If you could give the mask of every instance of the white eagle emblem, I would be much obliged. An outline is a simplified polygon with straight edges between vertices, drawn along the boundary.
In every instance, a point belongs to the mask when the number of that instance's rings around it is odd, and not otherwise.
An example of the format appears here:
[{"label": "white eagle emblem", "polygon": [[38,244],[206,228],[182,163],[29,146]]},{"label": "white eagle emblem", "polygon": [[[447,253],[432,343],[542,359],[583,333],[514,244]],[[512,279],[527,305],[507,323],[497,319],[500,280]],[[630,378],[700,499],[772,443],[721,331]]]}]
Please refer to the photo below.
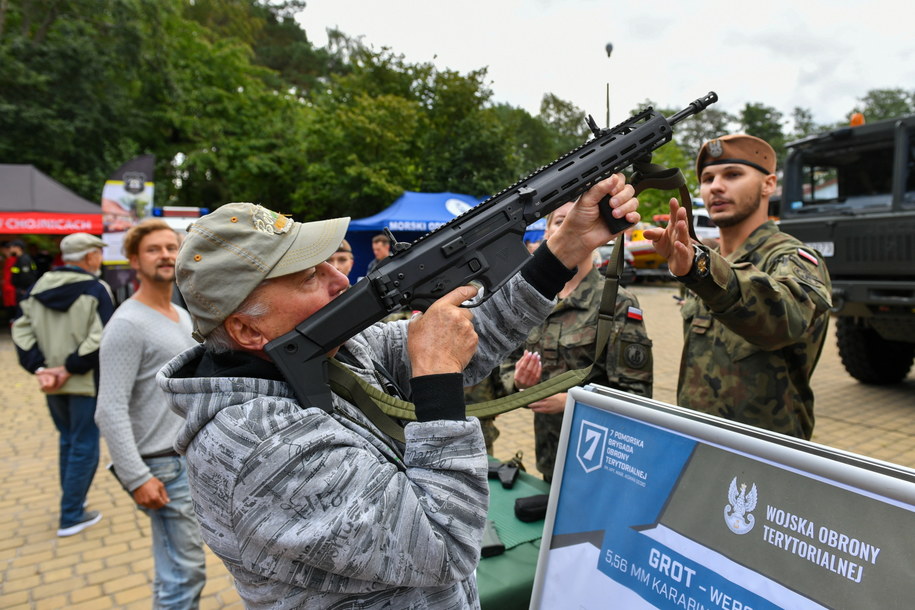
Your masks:
[{"label": "white eagle emblem", "polygon": [[724,519],[729,529],[736,534],[745,534],[751,531],[755,523],[755,519],[751,513],[757,505],[757,490],[755,482],[747,493],[746,483],[741,483],[738,491],[736,475],[729,485],[728,496],[729,503],[724,508]]},{"label": "white eagle emblem", "polygon": [[709,154],[713,157],[720,157],[723,153],[723,146],[720,140],[716,139],[710,141],[708,145],[708,150]]}]

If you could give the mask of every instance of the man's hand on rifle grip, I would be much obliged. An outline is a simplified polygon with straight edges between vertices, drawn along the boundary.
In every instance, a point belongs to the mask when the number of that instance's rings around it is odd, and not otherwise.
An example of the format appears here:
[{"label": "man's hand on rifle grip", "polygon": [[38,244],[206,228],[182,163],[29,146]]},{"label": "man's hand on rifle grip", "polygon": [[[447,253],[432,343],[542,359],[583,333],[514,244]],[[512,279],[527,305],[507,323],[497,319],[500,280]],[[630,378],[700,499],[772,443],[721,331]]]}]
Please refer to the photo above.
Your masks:
[{"label": "man's hand on rifle grip", "polygon": [[613,218],[624,219],[633,224],[639,221],[640,217],[637,211],[638,201],[635,197],[633,187],[625,183],[625,177],[621,174],[617,174],[597,183],[581,196],[564,221],[548,241],[549,250],[568,268],[573,268],[590,252],[611,240],[613,235],[600,214],[599,205],[601,199],[609,195]]},{"label": "man's hand on rifle grip", "polygon": [[460,286],[437,300],[423,313],[416,313],[409,323],[407,345],[412,367],[412,377],[433,374],[460,373],[466,367],[476,350],[478,338],[472,323],[473,314],[470,309],[461,307],[462,303],[476,295],[477,289],[472,286]]}]

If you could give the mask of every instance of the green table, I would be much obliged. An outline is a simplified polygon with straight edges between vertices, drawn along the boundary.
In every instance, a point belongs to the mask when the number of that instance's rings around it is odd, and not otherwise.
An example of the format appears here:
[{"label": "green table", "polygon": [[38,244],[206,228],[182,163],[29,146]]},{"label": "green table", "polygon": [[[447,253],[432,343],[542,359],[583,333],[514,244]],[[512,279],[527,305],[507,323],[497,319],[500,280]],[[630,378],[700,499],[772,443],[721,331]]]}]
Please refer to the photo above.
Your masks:
[{"label": "green table", "polygon": [[490,497],[489,518],[495,522],[497,531],[507,550],[503,554],[482,559],[476,572],[482,610],[525,610],[529,607],[542,536],[543,520],[532,523],[521,522],[514,514],[514,502],[516,498],[540,494],[549,493],[549,484],[534,476],[521,472],[511,490],[503,489],[498,479],[489,479]]}]

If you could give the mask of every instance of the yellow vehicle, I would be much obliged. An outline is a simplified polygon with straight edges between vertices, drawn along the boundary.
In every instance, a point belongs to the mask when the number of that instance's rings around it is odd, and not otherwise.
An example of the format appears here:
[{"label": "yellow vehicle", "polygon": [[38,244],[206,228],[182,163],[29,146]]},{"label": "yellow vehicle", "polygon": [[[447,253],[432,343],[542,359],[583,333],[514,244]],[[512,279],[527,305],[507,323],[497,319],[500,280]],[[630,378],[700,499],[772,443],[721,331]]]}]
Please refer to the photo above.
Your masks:
[{"label": "yellow vehicle", "polygon": [[663,266],[666,270],[666,260],[656,252],[653,243],[645,238],[643,234],[645,229],[654,228],[651,224],[639,222],[626,232],[626,241],[625,245],[626,249],[632,256],[633,266],[637,269],[658,269]]}]

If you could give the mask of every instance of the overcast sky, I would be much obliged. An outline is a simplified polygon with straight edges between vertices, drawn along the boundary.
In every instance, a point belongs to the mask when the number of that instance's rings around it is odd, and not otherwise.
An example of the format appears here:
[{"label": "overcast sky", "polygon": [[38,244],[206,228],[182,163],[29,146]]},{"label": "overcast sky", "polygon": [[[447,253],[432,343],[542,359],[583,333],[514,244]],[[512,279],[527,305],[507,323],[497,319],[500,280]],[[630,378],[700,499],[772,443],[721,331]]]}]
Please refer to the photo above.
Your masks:
[{"label": "overcast sky", "polygon": [[[607,0],[310,0],[298,19],[315,45],[326,45],[326,28],[333,26],[375,48],[389,47],[412,63],[427,62],[464,73],[486,66],[495,101],[522,107],[537,115],[542,94],[551,92],[590,113],[603,125],[606,112],[606,86],[609,81],[611,121],[614,125],[649,98],[662,107],[680,107],[714,89],[720,97],[718,108],[734,113],[749,101],[773,107],[789,118],[795,105],[810,109],[818,123],[841,122],[862,95],[874,88],[915,89],[915,8],[905,0],[844,1],[806,0],[658,0],[654,2]],[[609,41],[615,47],[609,59],[604,49]]]}]

